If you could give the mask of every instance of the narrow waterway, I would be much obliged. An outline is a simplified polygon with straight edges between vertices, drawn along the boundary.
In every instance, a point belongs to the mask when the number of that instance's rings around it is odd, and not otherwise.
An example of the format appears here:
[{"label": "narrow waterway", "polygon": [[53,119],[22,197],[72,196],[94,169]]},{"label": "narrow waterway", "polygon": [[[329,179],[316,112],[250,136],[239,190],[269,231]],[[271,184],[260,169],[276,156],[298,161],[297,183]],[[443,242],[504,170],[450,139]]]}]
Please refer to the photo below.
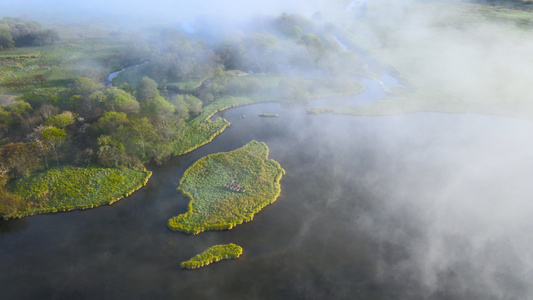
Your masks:
[{"label": "narrow waterway", "polygon": [[144,61],[146,62],[139,63],[139,64],[127,67],[125,67],[120,70],[110,73],[106,79],[103,83],[104,85],[109,86],[113,85],[113,79],[115,78],[121,73],[129,69],[137,67],[146,63],[148,63],[148,61]]}]

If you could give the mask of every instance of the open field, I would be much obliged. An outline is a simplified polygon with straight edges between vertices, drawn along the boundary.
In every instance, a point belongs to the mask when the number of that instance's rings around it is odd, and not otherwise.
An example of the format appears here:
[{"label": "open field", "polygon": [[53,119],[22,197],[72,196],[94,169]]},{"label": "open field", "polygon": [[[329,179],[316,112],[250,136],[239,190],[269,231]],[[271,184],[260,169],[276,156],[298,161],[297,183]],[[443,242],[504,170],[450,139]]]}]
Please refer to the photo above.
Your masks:
[{"label": "open field", "polygon": [[108,73],[121,67],[120,54],[125,50],[125,43],[108,38],[104,39],[87,40],[71,43],[67,42],[49,46],[16,48],[0,51],[0,87],[4,94],[19,95],[29,93],[44,95],[56,95],[67,88],[77,77],[83,76],[103,81]]}]

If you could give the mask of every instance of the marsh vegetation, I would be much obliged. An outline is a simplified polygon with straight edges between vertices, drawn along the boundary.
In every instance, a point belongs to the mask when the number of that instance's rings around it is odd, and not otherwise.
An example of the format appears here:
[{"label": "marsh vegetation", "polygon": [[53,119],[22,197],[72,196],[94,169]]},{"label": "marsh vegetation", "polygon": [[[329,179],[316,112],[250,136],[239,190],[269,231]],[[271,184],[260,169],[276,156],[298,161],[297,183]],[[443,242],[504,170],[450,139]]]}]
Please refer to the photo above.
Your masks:
[{"label": "marsh vegetation", "polygon": [[[180,181],[178,190],[190,199],[188,211],[169,220],[168,225],[171,230],[182,231],[191,234],[197,234],[203,231],[230,229],[239,224],[252,220],[254,215],[267,205],[273,203],[280,194],[280,181],[284,171],[278,163],[268,158],[268,147],[263,143],[253,141],[240,148],[231,152],[212,154],[200,159],[187,170]],[[246,191],[242,193],[233,191],[227,188],[228,184],[243,187]]]},{"label": "marsh vegetation", "polygon": [[236,259],[242,254],[243,250],[240,246],[233,244],[227,244],[223,245],[216,245],[211,247],[199,254],[188,260],[183,262],[180,264],[181,268],[188,269],[197,269],[208,265],[215,262],[228,259]]},{"label": "marsh vegetation", "polygon": [[[179,2],[179,8],[166,1],[119,3],[112,1],[90,0],[75,18],[66,13],[83,2],[48,1],[46,7],[9,0],[0,3],[0,12],[32,16],[0,19],[0,160],[0,215],[11,220],[0,220],[0,290],[4,299],[80,298],[101,299],[146,298],[237,299],[530,299],[532,294],[531,219],[531,116],[532,24],[531,1],[426,1],[422,0],[322,1],[260,1],[244,6],[237,1],[209,1]],[[215,266],[202,272],[181,272],[176,260],[213,245],[233,241],[246,247],[249,256],[239,262]],[[253,218],[255,212],[278,197],[282,167],[268,159],[269,147],[271,156],[290,172],[284,177],[283,200],[255,217],[259,220],[233,230],[192,236],[169,232],[168,228],[194,234],[204,230],[227,229]],[[151,173],[145,167],[155,171],[149,184],[127,200],[107,209],[17,219],[28,215],[93,207],[117,200],[143,185]],[[284,116],[274,121],[253,117],[265,112]],[[216,256],[205,255],[190,266],[200,266]],[[147,12],[158,13],[148,22],[139,16]],[[123,70],[111,81],[108,74]],[[199,9],[212,10],[212,14],[198,13]],[[90,20],[92,8],[99,18]],[[53,13],[61,17],[44,18]]]},{"label": "marsh vegetation", "polygon": [[119,169],[96,167],[85,168],[69,167],[55,167],[14,182],[11,189],[13,197],[20,199],[14,203],[19,206],[9,206],[4,202],[2,207],[6,217],[24,217],[44,213],[68,211],[76,209],[84,209],[97,207],[101,205],[109,205],[129,195],[146,184],[151,175],[151,171],[130,169]]},{"label": "marsh vegetation", "polygon": [[[310,19],[294,14],[282,14],[278,16],[267,17],[238,39],[223,37],[206,42],[203,38],[210,35],[209,28],[187,33],[168,27],[147,28],[137,33],[125,33],[92,25],[61,27],[57,32],[43,31],[48,42],[21,44],[28,47],[14,47],[0,52],[0,89],[0,145],[3,149],[0,164],[1,173],[5,180],[0,181],[5,201],[14,204],[14,199],[7,186],[35,173],[48,170],[53,166],[128,168],[142,169],[149,162],[161,163],[172,156],[185,154],[209,142],[231,125],[224,119],[211,120],[211,116],[220,111],[238,106],[264,102],[305,103],[312,99],[360,94],[365,88],[354,76],[364,74],[365,70],[354,54],[342,50],[324,27]],[[19,29],[33,23],[19,19],[6,18],[5,26],[13,34]],[[109,73],[131,65],[113,79],[113,86],[103,85]]]}]

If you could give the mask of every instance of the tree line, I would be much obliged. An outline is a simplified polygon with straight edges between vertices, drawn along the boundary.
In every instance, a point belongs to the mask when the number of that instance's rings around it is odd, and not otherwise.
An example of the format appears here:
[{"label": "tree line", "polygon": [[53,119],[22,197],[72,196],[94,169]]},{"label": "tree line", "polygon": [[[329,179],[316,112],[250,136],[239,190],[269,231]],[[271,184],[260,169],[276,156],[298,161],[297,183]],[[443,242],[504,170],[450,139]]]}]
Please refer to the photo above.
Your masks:
[{"label": "tree line", "polygon": [[23,100],[15,101],[9,105],[0,107],[0,140],[3,145],[0,149],[0,198],[12,199],[5,186],[11,180],[28,176],[35,172],[59,165],[70,164],[86,167],[92,164],[118,168],[127,167],[141,167],[145,163],[153,159],[159,163],[172,154],[173,148],[172,143],[180,133],[186,121],[200,113],[202,105],[201,101],[192,95],[178,95],[168,100],[160,95],[156,82],[146,76],[134,89],[127,85],[120,87],[107,87],[88,78],[80,77],[62,95],[31,104]]},{"label": "tree line", "polygon": [[24,20],[20,18],[5,17],[0,20],[0,50],[16,47],[34,46],[53,45],[59,38],[58,32],[54,29],[42,29],[42,26],[38,22],[29,20]]}]

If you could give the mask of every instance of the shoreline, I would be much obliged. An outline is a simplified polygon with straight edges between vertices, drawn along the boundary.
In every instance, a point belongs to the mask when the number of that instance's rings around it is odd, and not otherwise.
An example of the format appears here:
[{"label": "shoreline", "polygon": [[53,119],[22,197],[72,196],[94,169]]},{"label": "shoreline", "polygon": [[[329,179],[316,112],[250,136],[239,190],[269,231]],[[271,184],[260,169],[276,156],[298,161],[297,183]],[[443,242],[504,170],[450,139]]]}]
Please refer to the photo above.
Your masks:
[{"label": "shoreline", "polygon": [[181,263],[180,266],[183,269],[191,270],[198,269],[223,260],[236,259],[240,257],[243,252],[243,247],[231,243],[230,244],[218,245],[213,246],[200,253],[188,260]]},{"label": "shoreline", "polygon": [[[216,153],[203,157],[186,170],[180,182],[178,189],[189,201],[187,212],[174,217],[168,220],[168,226],[170,230],[183,232],[194,235],[209,230],[229,230],[238,225],[252,220],[255,214],[259,212],[266,206],[275,202],[281,193],[280,180],[285,172],[278,163],[268,158],[268,147],[263,143],[253,141],[240,148],[229,152]],[[240,176],[239,183],[246,187],[246,193],[234,193],[224,188],[224,184],[236,178]]]},{"label": "shoreline", "polygon": [[[99,207],[108,205],[109,206],[129,196],[143,187],[147,185],[149,179],[152,175],[152,172],[145,169],[146,170],[137,170],[140,172],[144,173],[145,175],[144,179],[137,185],[131,189],[127,190],[121,195],[117,197],[112,197],[111,199],[103,200],[99,202],[95,201],[94,203],[75,205],[60,205],[55,207],[33,208],[28,208],[17,214],[4,219],[20,219],[25,217],[29,217],[44,214],[48,214],[64,212],[68,212],[76,210],[85,210]],[[25,201],[29,201],[23,197],[24,196],[19,195]],[[53,187],[48,183],[50,190]],[[100,170],[105,170],[105,168],[101,168]],[[85,170],[85,169],[78,168],[78,169]],[[50,199],[46,200],[50,202]]]}]

